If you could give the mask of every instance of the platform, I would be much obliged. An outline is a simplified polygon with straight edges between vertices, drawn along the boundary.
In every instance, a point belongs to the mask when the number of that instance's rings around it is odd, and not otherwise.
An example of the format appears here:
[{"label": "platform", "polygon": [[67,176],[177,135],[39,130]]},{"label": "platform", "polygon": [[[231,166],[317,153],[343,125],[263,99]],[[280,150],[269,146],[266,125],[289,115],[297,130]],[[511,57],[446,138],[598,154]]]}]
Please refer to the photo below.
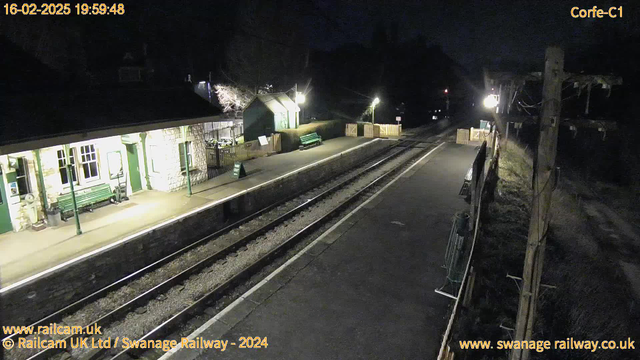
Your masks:
[{"label": "platform", "polygon": [[[442,266],[453,213],[469,208],[458,192],[478,150],[472,146],[444,143],[376,196],[355,210],[297,255],[192,334],[191,338],[230,340],[226,351],[210,350],[175,349],[164,355],[163,359],[401,359],[433,359],[437,357],[442,334],[446,326],[450,299],[434,292],[444,281],[446,274]],[[243,336],[268,338],[267,349],[239,349],[239,338]]]},{"label": "platform", "polygon": [[244,162],[248,177],[235,179],[230,171],[193,187],[193,195],[188,198],[186,189],[171,193],[155,191],[141,191],[130,196],[130,200],[116,205],[109,205],[96,209],[93,213],[84,212],[79,215],[83,234],[77,235],[73,216],[60,226],[46,229],[38,232],[31,230],[0,235],[0,263],[2,292],[9,286],[29,277],[100,249],[155,225],[169,221],[193,210],[286,175],[302,168],[362,145],[373,139],[342,137],[324,141],[323,145],[304,150],[254,159]]}]

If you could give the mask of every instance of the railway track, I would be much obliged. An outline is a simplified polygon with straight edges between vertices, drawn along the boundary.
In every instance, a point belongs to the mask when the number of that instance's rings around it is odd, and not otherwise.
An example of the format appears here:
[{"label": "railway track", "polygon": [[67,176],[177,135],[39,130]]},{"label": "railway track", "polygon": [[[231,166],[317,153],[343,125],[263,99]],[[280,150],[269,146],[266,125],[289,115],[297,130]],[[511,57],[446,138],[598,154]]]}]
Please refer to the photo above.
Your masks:
[{"label": "railway track", "polygon": [[[298,194],[244,218],[128,276],[33,324],[35,326],[64,322],[65,318],[89,304],[99,301],[107,295],[146,276],[152,272],[162,271],[163,267],[206,243],[210,243],[222,235],[233,232],[252,221],[256,221],[270,213],[275,213],[260,226],[223,245],[218,249],[164,280],[96,318],[81,323],[86,327],[97,326],[104,328],[125,324],[130,314],[151,311],[144,308],[152,302],[171,296],[171,292],[181,287],[193,277],[201,276],[217,264],[223,266],[243,251],[247,251],[251,244],[278,227],[286,227],[288,222],[339,192],[368,176],[365,180],[366,185],[360,186],[358,190],[339,201],[339,204],[296,231],[278,244],[263,252],[249,264],[240,268],[210,290],[201,294],[172,314],[141,336],[139,340],[160,339],[186,319],[197,314],[210,303],[220,298],[227,290],[236,286],[257,272],[274,259],[354,202],[367,196],[370,190],[382,183],[401,168],[426,151],[421,150],[414,154],[409,154],[416,141],[399,141],[394,147],[385,149],[390,154],[380,158],[380,153],[373,156],[368,165],[342,177],[318,191],[311,191],[304,194]],[[44,359],[58,357],[65,358],[70,353],[74,358],[91,359],[108,358],[113,355],[117,358],[127,358],[138,355],[132,349],[124,350],[115,355],[104,349],[97,349],[86,352],[72,352],[68,349],[55,349],[51,348],[25,357],[8,357],[13,358]],[[68,343],[81,335],[71,335],[63,339]],[[370,173],[381,170],[381,175]],[[286,211],[275,211],[284,206]]]}]

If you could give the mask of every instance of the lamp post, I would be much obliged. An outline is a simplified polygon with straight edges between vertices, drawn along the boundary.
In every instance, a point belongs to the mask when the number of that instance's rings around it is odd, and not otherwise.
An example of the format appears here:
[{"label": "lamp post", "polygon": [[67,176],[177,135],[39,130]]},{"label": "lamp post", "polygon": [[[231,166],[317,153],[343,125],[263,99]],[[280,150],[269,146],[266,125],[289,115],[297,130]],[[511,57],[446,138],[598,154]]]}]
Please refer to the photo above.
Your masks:
[{"label": "lamp post", "polygon": [[375,108],[376,106],[380,101],[378,97],[375,97],[371,105],[372,109],[372,124],[375,124]]},{"label": "lamp post", "polygon": [[448,88],[444,90],[444,92],[446,96],[446,109],[447,117],[449,114],[449,103],[450,105],[449,97],[449,93]]},{"label": "lamp post", "polygon": [[187,181],[188,196],[190,197],[192,194],[191,182],[190,175],[190,167],[188,153],[188,148],[187,133],[189,125],[184,125],[186,126],[181,126],[181,129],[184,142],[183,151],[184,155],[185,166]]},{"label": "lamp post", "polygon": [[[306,96],[302,93],[300,92],[296,92],[295,101],[297,105],[299,105],[304,104],[306,100]],[[299,125],[299,119],[300,115],[299,115],[302,110],[301,106],[299,106],[298,118],[296,124],[296,129]]]},{"label": "lamp post", "polygon": [[[78,209],[75,191],[74,186],[74,180],[73,175],[74,167],[73,169],[74,164],[71,164],[69,155],[70,149],[69,145],[65,143],[64,148],[67,173],[67,176],[69,180],[70,187],[70,191],[72,199],[75,220],[76,226],[76,234],[81,236],[82,232],[79,217]],[[74,162],[75,164],[75,157]]]}]

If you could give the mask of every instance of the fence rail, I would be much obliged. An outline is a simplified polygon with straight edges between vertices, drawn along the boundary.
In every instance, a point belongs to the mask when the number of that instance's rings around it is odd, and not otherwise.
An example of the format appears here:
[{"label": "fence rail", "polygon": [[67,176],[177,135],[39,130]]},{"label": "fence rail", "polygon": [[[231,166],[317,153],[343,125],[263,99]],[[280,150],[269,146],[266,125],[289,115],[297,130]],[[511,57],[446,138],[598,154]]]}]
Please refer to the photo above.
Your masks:
[{"label": "fence rail", "polygon": [[[480,227],[480,220],[487,210],[488,204],[493,197],[491,196],[485,197],[484,195],[494,191],[494,187],[490,182],[496,180],[499,162],[499,133],[494,129],[489,136],[485,137],[480,150],[474,161],[472,180],[470,185],[470,189],[472,193],[472,198],[470,206],[471,210],[471,216],[469,221],[472,226],[471,231],[473,234],[469,255],[462,279],[451,315],[444,334],[438,356],[438,360],[451,360],[455,357],[450,347],[453,324],[461,309],[460,302],[462,299],[465,303],[470,299],[473,283],[472,261]],[[490,155],[489,165],[485,166],[487,154]],[[491,149],[489,154],[487,150],[488,144],[487,140],[490,140]]]},{"label": "fence rail", "polygon": [[276,153],[281,151],[281,145],[280,134],[274,134],[267,138],[267,145],[261,145],[259,140],[249,141],[242,144],[222,148],[212,147],[206,147],[207,157],[207,164],[209,168],[228,168],[233,166],[236,161],[243,161]]}]

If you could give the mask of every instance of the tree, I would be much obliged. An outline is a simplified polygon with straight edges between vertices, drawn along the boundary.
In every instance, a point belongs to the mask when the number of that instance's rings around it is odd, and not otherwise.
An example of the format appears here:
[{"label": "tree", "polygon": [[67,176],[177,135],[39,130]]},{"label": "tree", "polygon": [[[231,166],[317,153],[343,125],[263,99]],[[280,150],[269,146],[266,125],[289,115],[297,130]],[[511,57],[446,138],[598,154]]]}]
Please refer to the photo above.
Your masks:
[{"label": "tree", "polygon": [[226,68],[224,72],[228,79],[238,85],[252,90],[253,94],[261,91],[271,92],[266,87],[271,86],[279,90],[291,85],[303,67],[307,49],[301,45],[302,26],[299,22],[301,17],[296,15],[294,5],[289,2],[258,0],[243,0],[238,7],[238,26],[226,52]]},{"label": "tree", "polygon": [[223,108],[223,112],[227,113],[228,112],[242,111],[252,98],[254,94],[247,90],[238,88],[238,87],[230,85],[216,84],[214,88],[220,104]]}]

